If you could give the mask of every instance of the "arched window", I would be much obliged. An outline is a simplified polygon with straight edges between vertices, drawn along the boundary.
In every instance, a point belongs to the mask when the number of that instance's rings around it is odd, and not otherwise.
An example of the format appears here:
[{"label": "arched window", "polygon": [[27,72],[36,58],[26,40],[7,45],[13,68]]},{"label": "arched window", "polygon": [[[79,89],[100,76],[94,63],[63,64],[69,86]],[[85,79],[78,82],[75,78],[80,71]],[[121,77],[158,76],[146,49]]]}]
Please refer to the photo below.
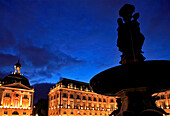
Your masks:
[{"label": "arched window", "polygon": [[16,111],[15,111],[11,114],[14,115],[18,115],[20,114]]},{"label": "arched window", "polygon": [[110,102],[113,102],[113,99],[111,99]]},{"label": "arched window", "polygon": [[91,101],[92,100],[91,97],[88,97],[88,100]]},{"label": "arched window", "polygon": [[86,100],[86,98],[87,97],[83,96],[83,100]]},{"label": "arched window", "polygon": [[97,101],[96,97],[94,97],[94,101]]},{"label": "arched window", "polygon": [[77,99],[80,99],[80,97],[81,96],[77,95]]},{"label": "arched window", "polygon": [[6,111],[4,111],[4,114],[8,114],[8,112]]},{"label": "arched window", "polygon": [[66,98],[67,96],[67,94],[65,93],[63,93],[63,98]]},{"label": "arched window", "polygon": [[73,96],[74,95],[70,94],[70,98],[73,98]]}]

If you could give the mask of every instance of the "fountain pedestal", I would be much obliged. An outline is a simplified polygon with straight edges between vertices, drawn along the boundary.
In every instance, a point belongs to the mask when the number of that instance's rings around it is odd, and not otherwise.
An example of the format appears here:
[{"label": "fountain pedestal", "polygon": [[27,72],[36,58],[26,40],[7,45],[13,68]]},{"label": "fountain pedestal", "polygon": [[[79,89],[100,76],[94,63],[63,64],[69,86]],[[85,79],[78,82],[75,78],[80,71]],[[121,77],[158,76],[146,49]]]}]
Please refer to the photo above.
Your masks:
[{"label": "fountain pedestal", "polygon": [[115,116],[147,116],[145,115],[152,116],[163,116],[161,115],[166,114],[166,112],[160,108],[157,108],[155,102],[154,98],[152,98],[151,93],[147,92],[147,88],[145,87],[140,87],[136,88],[132,88],[124,89],[116,93],[116,95],[120,97],[122,102],[122,104],[119,113]]}]

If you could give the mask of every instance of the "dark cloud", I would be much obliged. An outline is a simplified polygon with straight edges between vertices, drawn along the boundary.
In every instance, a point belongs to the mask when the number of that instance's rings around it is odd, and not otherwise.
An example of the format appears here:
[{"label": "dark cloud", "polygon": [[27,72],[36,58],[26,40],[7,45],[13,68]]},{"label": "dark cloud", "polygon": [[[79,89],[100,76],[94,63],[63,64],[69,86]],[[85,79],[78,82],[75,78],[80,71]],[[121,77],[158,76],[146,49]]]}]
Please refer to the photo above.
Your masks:
[{"label": "dark cloud", "polygon": [[6,54],[0,53],[0,65],[1,67],[6,66],[10,66],[15,64],[13,63],[16,63],[18,59],[18,57],[10,54]]},{"label": "dark cloud", "polygon": [[52,59],[53,55],[47,51],[45,49],[32,46],[28,47],[25,48],[24,47],[19,51],[21,51],[21,55],[25,57],[26,57],[27,61],[32,63],[33,66],[37,67],[41,67],[46,66],[51,59]]},{"label": "dark cloud", "polygon": [[80,64],[85,63],[85,61],[79,60],[70,56],[59,50],[56,50],[55,53],[56,54],[52,53],[44,48],[41,48],[36,46],[32,46],[26,47],[22,46],[22,49],[18,49],[19,52],[20,50],[21,58],[22,58],[24,62],[22,71],[25,76],[32,81],[30,82],[32,83],[41,82],[45,82],[45,78],[47,79],[51,79],[55,74],[55,77],[59,77],[62,75],[58,72],[62,69],[66,67],[68,67],[75,66]]},{"label": "dark cloud", "polygon": [[1,72],[0,70],[0,78],[2,79],[10,73]]},{"label": "dark cloud", "polygon": [[49,66],[47,67],[50,68],[50,66],[54,67],[54,64],[56,68],[54,69],[57,69],[67,66],[74,64],[81,63],[84,61],[79,60],[76,58],[71,57],[71,56],[64,53],[58,50],[58,51],[54,53],[56,54],[49,52],[51,51],[47,51],[46,49],[33,46],[29,46],[31,47],[26,47],[25,49],[24,47],[19,51],[21,51],[21,55],[26,58],[28,62],[31,62],[33,66],[38,68],[39,67]]}]

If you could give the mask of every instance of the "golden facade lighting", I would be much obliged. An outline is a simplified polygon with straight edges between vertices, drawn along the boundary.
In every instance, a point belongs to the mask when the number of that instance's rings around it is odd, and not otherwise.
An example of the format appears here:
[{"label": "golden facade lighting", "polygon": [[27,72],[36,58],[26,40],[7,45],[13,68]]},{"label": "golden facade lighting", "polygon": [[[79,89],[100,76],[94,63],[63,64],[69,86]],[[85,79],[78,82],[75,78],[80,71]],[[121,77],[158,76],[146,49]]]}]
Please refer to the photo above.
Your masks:
[{"label": "golden facade lighting", "polygon": [[59,81],[53,89],[51,89],[48,95],[49,95],[49,101],[48,116],[73,116],[78,115],[85,116],[92,115],[97,116],[102,115],[107,115],[107,116],[115,110],[117,109],[117,107],[116,98],[114,97],[106,96],[95,93],[92,91],[88,83],[81,82],[63,78],[63,79]]},{"label": "golden facade lighting", "polygon": [[21,73],[20,75],[21,65],[18,60],[18,64],[17,62],[14,67],[15,67],[15,72],[5,77],[0,83],[0,116],[11,116],[15,115],[20,116],[31,116],[33,108],[33,100],[34,88],[31,86],[30,85],[28,79],[26,79]]}]

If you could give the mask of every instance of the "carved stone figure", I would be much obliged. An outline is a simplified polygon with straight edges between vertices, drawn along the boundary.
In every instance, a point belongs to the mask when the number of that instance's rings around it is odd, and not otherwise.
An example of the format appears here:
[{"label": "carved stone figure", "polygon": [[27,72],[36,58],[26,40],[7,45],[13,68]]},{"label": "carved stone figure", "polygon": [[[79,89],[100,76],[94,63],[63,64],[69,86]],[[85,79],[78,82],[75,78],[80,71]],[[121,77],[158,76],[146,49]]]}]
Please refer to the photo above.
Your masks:
[{"label": "carved stone figure", "polygon": [[[122,64],[139,61],[144,61],[145,59],[145,57],[140,53],[143,53],[141,49],[145,39],[142,33],[140,33],[139,22],[137,20],[139,17],[139,13],[134,13],[136,14],[132,15],[135,10],[135,8],[134,6],[129,4],[126,4],[120,9],[119,14],[122,18],[118,18],[118,20],[117,21],[119,26],[117,30],[118,32],[118,36],[117,45],[119,49],[122,53],[120,64]],[[123,17],[123,21],[122,19]],[[133,21],[132,19],[133,17]]]}]

